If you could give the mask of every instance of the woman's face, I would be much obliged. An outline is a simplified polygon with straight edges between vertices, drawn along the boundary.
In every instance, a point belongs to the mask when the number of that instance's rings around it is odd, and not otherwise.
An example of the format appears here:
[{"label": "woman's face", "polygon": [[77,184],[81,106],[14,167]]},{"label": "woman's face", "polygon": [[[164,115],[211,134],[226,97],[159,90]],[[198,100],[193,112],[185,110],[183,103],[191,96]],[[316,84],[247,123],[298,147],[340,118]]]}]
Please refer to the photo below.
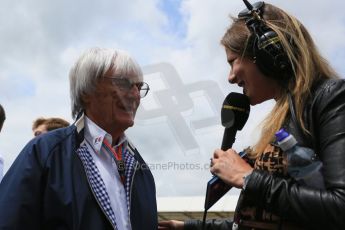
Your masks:
[{"label": "woman's face", "polygon": [[241,57],[241,55],[235,53],[227,49],[226,49],[227,60],[230,65],[231,69],[229,74],[228,79],[231,84],[237,84],[238,86],[243,88],[243,93],[249,97],[251,105],[255,105],[263,102],[270,99],[276,99],[279,95],[281,88],[277,81],[264,75],[259,69],[252,59],[245,57]]}]

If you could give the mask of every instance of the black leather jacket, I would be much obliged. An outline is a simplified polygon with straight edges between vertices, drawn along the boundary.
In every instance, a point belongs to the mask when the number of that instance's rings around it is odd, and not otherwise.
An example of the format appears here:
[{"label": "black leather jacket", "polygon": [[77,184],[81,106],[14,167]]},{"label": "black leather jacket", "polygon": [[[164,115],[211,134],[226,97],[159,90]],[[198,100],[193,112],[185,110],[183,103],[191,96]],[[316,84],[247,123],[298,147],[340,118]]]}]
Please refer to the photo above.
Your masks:
[{"label": "black leather jacket", "polygon": [[[334,79],[324,81],[316,85],[312,91],[313,95],[308,101],[307,105],[304,112],[304,119],[306,127],[313,134],[313,138],[305,138],[296,131],[296,125],[291,121],[289,125],[290,131],[302,145],[313,147],[323,164],[323,173],[326,189],[320,190],[298,185],[295,181],[278,177],[261,170],[254,170],[249,178],[243,195],[249,197],[259,207],[267,208],[282,217],[284,221],[289,221],[296,222],[304,229],[345,229],[345,80]],[[206,229],[231,229],[232,222],[228,221],[221,221],[209,220]],[[185,224],[185,229],[201,229],[201,221],[187,221]]]}]

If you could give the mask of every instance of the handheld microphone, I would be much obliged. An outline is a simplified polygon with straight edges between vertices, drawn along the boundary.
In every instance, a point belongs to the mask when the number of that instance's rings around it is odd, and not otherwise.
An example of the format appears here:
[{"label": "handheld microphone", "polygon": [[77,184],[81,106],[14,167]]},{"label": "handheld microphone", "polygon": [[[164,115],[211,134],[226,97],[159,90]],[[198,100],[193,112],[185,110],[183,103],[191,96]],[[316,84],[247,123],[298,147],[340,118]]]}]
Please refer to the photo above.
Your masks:
[{"label": "handheld microphone", "polygon": [[250,111],[250,104],[249,99],[246,95],[232,92],[224,100],[221,112],[221,120],[222,124],[225,128],[221,148],[224,152],[225,151],[232,147],[233,143],[234,143],[237,130],[242,130],[245,124],[248,119]]},{"label": "handheld microphone", "polygon": [[[221,112],[221,118],[222,124],[225,128],[222,143],[221,150],[225,151],[232,147],[233,143],[234,143],[237,130],[242,130],[249,116],[250,110],[250,104],[249,99],[246,95],[232,92],[224,100]],[[207,184],[206,198],[204,207],[206,212],[210,208],[227,192],[233,187],[225,183],[218,177],[214,176]],[[241,152],[239,156],[244,157],[245,153]]]}]

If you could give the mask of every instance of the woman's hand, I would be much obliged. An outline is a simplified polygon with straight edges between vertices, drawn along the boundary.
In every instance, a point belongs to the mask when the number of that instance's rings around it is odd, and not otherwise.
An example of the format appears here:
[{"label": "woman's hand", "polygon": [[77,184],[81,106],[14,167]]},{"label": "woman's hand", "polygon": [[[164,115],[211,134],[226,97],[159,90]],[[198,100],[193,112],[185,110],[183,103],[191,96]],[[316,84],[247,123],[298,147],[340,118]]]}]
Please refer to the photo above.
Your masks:
[{"label": "woman's hand", "polygon": [[237,188],[242,188],[244,180],[243,177],[248,174],[252,172],[253,168],[244,160],[237,154],[235,150],[231,149],[227,150],[226,152],[217,148],[214,153],[211,163],[211,167],[210,171],[215,175],[222,179],[224,182]]},{"label": "woman's hand", "polygon": [[158,230],[183,230],[184,228],[184,223],[183,221],[173,220],[169,220],[167,221],[160,221],[158,224]]}]

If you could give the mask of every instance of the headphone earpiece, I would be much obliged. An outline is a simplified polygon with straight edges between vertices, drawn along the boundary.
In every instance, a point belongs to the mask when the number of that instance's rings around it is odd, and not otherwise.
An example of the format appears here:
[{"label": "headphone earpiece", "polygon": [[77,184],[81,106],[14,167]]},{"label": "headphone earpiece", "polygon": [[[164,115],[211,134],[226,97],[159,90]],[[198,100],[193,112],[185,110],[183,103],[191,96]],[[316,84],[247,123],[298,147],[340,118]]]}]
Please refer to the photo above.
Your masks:
[{"label": "headphone earpiece", "polygon": [[251,47],[253,56],[252,57],[259,69],[266,75],[270,77],[278,78],[278,80],[287,80],[292,74],[292,67],[288,57],[281,43],[281,41],[276,32],[267,26],[265,22],[262,18],[263,11],[265,6],[264,2],[257,2],[252,5],[246,0],[243,0],[246,5],[248,9],[241,11],[238,16],[240,18],[244,18],[246,25],[250,31],[251,35],[248,42],[249,48]]}]

